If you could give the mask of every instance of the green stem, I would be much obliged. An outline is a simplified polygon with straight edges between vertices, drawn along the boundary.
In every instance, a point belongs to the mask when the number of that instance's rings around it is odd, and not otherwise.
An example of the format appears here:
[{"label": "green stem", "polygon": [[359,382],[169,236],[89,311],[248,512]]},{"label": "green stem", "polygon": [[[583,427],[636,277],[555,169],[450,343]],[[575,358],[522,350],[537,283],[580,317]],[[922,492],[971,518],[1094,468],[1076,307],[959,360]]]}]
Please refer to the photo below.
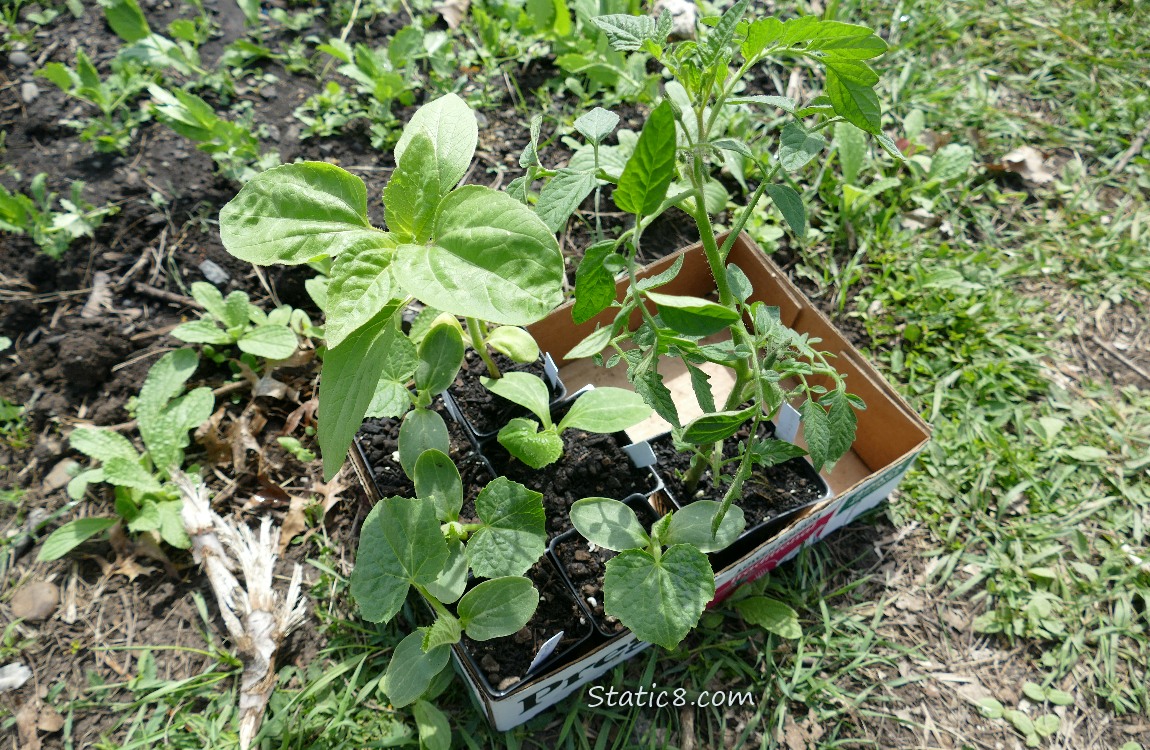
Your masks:
[{"label": "green stem", "polygon": [[481,332],[482,330],[481,324],[476,318],[468,317],[466,321],[473,348],[479,355],[485,363],[489,376],[494,379],[501,378],[501,373],[487,349]]},{"label": "green stem", "polygon": [[423,585],[415,584],[417,590],[428,602],[437,614],[445,617],[452,618],[454,617],[438,599],[430,594]]}]

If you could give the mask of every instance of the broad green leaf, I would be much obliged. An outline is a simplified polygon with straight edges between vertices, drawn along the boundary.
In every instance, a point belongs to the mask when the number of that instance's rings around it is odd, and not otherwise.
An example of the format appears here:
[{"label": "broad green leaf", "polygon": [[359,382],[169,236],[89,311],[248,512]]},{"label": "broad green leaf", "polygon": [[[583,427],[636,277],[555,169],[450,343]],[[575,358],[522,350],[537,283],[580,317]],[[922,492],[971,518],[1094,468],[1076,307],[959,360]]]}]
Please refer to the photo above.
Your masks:
[{"label": "broad green leaf", "polygon": [[645,41],[652,41],[661,44],[665,42],[665,38],[659,39],[660,28],[656,19],[649,16],[635,16],[623,14],[613,14],[592,17],[590,21],[605,34],[612,49],[619,51],[639,51]]},{"label": "broad green leaf", "polygon": [[251,305],[247,294],[239,289],[230,293],[225,300],[220,320],[225,328],[230,328],[243,326],[250,322],[257,322],[261,311]]},{"label": "broad green leaf", "polygon": [[788,185],[771,183],[767,187],[768,193],[798,239],[802,240],[805,236],[806,230],[806,212],[804,204],[798,192]]},{"label": "broad green leaf", "polygon": [[702,552],[688,545],[675,545],[666,550],[657,561],[648,551],[632,549],[624,551],[607,562],[604,583],[605,610],[607,614],[616,617],[640,639],[671,649],[675,648],[697,623],[704,609],[715,593],[715,579],[707,558]]},{"label": "broad green leaf", "polygon": [[645,123],[632,155],[628,160],[613,195],[616,205],[622,210],[632,214],[649,215],[656,212],[664,199],[675,172],[676,129],[673,111],[669,102],[665,100],[653,110]]},{"label": "broad green leaf", "polygon": [[776,44],[782,37],[784,24],[774,17],[767,17],[754,20],[748,26],[747,35],[741,46],[741,51],[745,59],[750,60],[754,58],[762,52],[769,46]]},{"label": "broad green leaf", "polygon": [[199,362],[197,354],[192,349],[180,349],[164,355],[149,371],[137,400],[137,418],[140,434],[157,468],[166,471],[170,465],[179,463],[179,452],[187,443],[187,436],[181,432],[187,420],[179,421],[171,419],[172,402],[195,371]]},{"label": "broad green leaf", "polygon": [[109,528],[117,523],[119,518],[89,517],[75,520],[60,527],[45,539],[38,556],[39,561],[49,561],[58,559],[91,537]]},{"label": "broad green leaf", "polygon": [[1061,690],[1052,688],[1046,690],[1046,699],[1054,705],[1063,706],[1074,705],[1074,698],[1071,694]]},{"label": "broad green leaf", "polygon": [[1033,722],[1035,732],[1041,737],[1046,738],[1052,737],[1057,732],[1060,727],[1060,718],[1054,714],[1045,714],[1034,719]]},{"label": "broad green leaf", "polygon": [[520,372],[507,372],[500,378],[481,377],[480,381],[483,386],[495,394],[527,409],[538,417],[546,428],[551,426],[550,407],[550,394],[544,381],[532,374]]},{"label": "broad green leaf", "polygon": [[742,141],[735,139],[726,138],[713,141],[711,145],[717,148],[736,153],[748,159],[753,159],[754,155],[749,146]]},{"label": "broad green leaf", "polygon": [[806,455],[806,451],[798,446],[786,441],[774,439],[755,440],[752,449],[753,455],[752,459],[757,466],[767,467],[779,464],[796,457]]},{"label": "broad green leaf", "polygon": [[227,345],[233,343],[233,337],[218,326],[214,321],[205,318],[200,320],[192,321],[180,325],[171,331],[171,336],[187,343],[203,343],[215,345]]},{"label": "broad green leaf", "polygon": [[878,82],[878,77],[864,62],[834,58],[825,58],[826,72],[826,90],[836,113],[864,131],[875,134],[881,133],[881,111],[877,96],[872,87]]},{"label": "broad green leaf", "polygon": [[818,155],[827,143],[821,135],[808,132],[801,124],[792,121],[784,125],[780,138],[780,144],[777,156],[783,168],[787,171],[795,171],[804,166]]},{"label": "broad green leaf", "polygon": [[106,20],[114,33],[126,42],[133,43],[140,41],[151,35],[151,30],[143,13],[135,0],[101,0]]},{"label": "broad green leaf", "polygon": [[426,242],[429,238],[438,204],[459,179],[447,184],[441,184],[434,145],[425,133],[416,130],[383,191],[383,199],[388,229],[401,239],[421,243]]},{"label": "broad green leaf", "polygon": [[180,452],[189,444],[188,431],[193,430],[209,419],[214,408],[215,398],[210,388],[203,386],[193,390],[169,403],[168,407],[157,418],[161,428],[148,446],[153,462],[157,467],[164,468],[182,463]]},{"label": "broad green leaf", "polygon": [[[572,309],[572,316],[575,323],[580,324],[590,320],[608,307],[615,301],[616,289],[614,274],[605,267],[604,260],[615,253],[615,243],[609,240],[591,245],[586,251],[577,268],[574,294],[575,303]],[[609,340],[608,336],[603,345]]]},{"label": "broad green leaf", "polygon": [[497,440],[514,456],[532,468],[540,469],[557,461],[563,454],[563,442],[552,427],[540,431],[538,422],[524,418],[511,419],[498,433]]},{"label": "broad green leaf", "polygon": [[727,280],[732,292],[739,301],[746,302],[754,292],[752,283],[740,267],[733,263],[726,265],[725,273]]},{"label": "broad green leaf", "polygon": [[874,34],[872,30],[864,26],[855,25],[832,21],[823,21],[817,30],[817,34],[807,47],[807,51],[821,53],[819,57],[855,60],[871,59],[882,54],[887,50],[886,42]]},{"label": "broad green leaf", "polygon": [[561,232],[569,219],[596,186],[595,175],[588,171],[562,168],[543,187],[535,207],[535,212],[552,233]]},{"label": "broad green leaf", "polygon": [[191,547],[191,540],[187,533],[181,514],[182,504],[180,499],[158,503],[156,507],[159,517],[159,525],[158,529],[162,540],[171,546],[180,549],[187,549]]},{"label": "broad green leaf", "polygon": [[445,604],[455,602],[463,593],[466,588],[468,573],[468,563],[463,544],[457,537],[448,541],[449,554],[448,559],[436,580],[424,586],[429,594]]},{"label": "broad green leaf", "polygon": [[414,703],[426,692],[432,681],[446,666],[450,658],[451,650],[450,646],[440,646],[427,652],[422,650],[423,634],[418,630],[407,635],[396,648],[381,683],[381,687],[394,707],[400,708]]},{"label": "broad green leaf", "polygon": [[444,391],[454,382],[463,362],[465,348],[459,327],[455,325],[441,324],[432,327],[420,343],[418,360],[414,378],[417,389],[435,395]]},{"label": "broad green leaf", "polygon": [[476,498],[476,511],[483,525],[468,540],[466,553],[474,575],[485,578],[523,575],[544,553],[547,541],[545,513],[542,504],[542,495],[504,477],[499,477],[488,484]]},{"label": "broad green leaf", "polygon": [[600,352],[610,341],[613,337],[613,330],[610,326],[597,329],[564,355],[564,359],[572,360],[590,357]]},{"label": "broad green leaf", "polygon": [[139,462],[140,456],[132,444],[127,438],[112,430],[82,427],[73,430],[69,438],[71,447],[89,457],[102,462],[106,462],[114,458],[120,458],[135,462]]},{"label": "broad green leaf", "polygon": [[681,437],[683,442],[699,445],[706,445],[721,441],[735,434],[743,424],[754,415],[759,407],[755,406],[744,410],[734,411],[725,411],[705,414],[694,420],[687,425]]},{"label": "broad green leaf", "polygon": [[943,147],[932,157],[930,169],[927,177],[931,180],[936,180],[944,183],[958,180],[966,175],[973,161],[974,153],[970,146],[952,143]]},{"label": "broad green leaf", "polygon": [[812,399],[807,399],[800,409],[804,435],[812,462],[816,470],[820,470],[830,460],[831,430],[826,410]]},{"label": "broad green leaf", "polygon": [[586,392],[577,398],[559,424],[557,430],[561,433],[568,428],[574,428],[596,433],[607,434],[626,429],[650,417],[653,409],[638,394],[629,390],[612,387],[601,387]]},{"label": "broad green leaf", "polygon": [[354,247],[360,251],[370,246],[389,247],[394,243],[388,234],[372,227],[367,217],[366,189],[362,180],[333,165],[321,162],[302,162],[273,168],[253,177],[220,212],[220,237],[228,252],[243,260],[262,265],[277,263],[300,264],[321,256],[335,256]]},{"label": "broad green leaf", "polygon": [[1023,693],[1031,700],[1037,703],[1043,703],[1046,699],[1045,691],[1041,686],[1033,682],[1027,681],[1022,684]]},{"label": "broad green leaf", "polygon": [[635,513],[630,507],[620,501],[599,497],[579,499],[570,507],[570,521],[581,535],[594,544],[607,549],[618,552],[628,549],[644,549],[649,545],[650,539]]},{"label": "broad green leaf", "polygon": [[468,636],[478,642],[511,635],[523,628],[534,613],[540,597],[529,579],[516,576],[492,579],[479,584],[460,599],[457,608],[458,615]]},{"label": "broad green leaf", "polygon": [[236,4],[239,6],[245,17],[245,21],[248,25],[255,26],[259,24],[260,18],[260,0],[236,0]]},{"label": "broad green leaf", "polygon": [[562,301],[563,260],[555,237],[533,211],[508,195],[480,186],[465,186],[452,192],[440,204],[434,233],[436,245],[401,245],[394,263],[394,277],[406,291],[427,304],[463,317],[474,317],[498,324],[527,325],[541,319]]},{"label": "broad green leaf", "polygon": [[866,136],[860,129],[847,122],[838,122],[835,127],[834,142],[838,150],[840,164],[842,169],[844,182],[850,184],[858,184],[858,177],[864,162],[866,154]]},{"label": "broad green leaf", "polygon": [[585,137],[591,143],[600,144],[613,132],[620,120],[619,116],[613,112],[600,107],[595,108],[576,119],[574,123],[575,129]]},{"label": "broad green leaf", "polygon": [[738,311],[731,309],[712,301],[696,297],[664,294],[655,292],[646,292],[646,296],[655,303],[663,320],[667,325],[680,333],[690,336],[707,336],[727,328],[740,317]]},{"label": "broad green leaf", "polygon": [[[216,320],[223,322],[228,320],[229,314],[223,295],[216,286],[207,282],[195,282],[190,285],[191,296]],[[225,326],[229,325],[225,322]]]},{"label": "broad green leaf", "polygon": [[689,544],[703,552],[714,552],[724,549],[734,542],[745,529],[745,521],[743,511],[736,505],[730,506],[720,525],[717,534],[712,534],[713,521],[722,503],[706,500],[698,500],[673,513],[664,540],[665,544]]},{"label": "broad green leaf", "polygon": [[434,168],[438,176],[438,183],[446,190],[459,183],[469,168],[478,140],[478,124],[474,113],[459,96],[449,93],[426,104],[417,110],[405,127],[394,149],[396,164],[400,163],[407,149],[418,132],[429,138],[435,154]]},{"label": "broad green leaf", "polygon": [[239,339],[237,346],[241,351],[270,360],[282,360],[291,357],[295,352],[298,346],[298,339],[296,335],[289,327],[280,325],[262,325],[254,328]]},{"label": "broad green leaf", "polygon": [[388,358],[389,331],[394,330],[391,319],[399,308],[398,303],[391,303],[367,324],[355,330],[339,346],[329,349],[324,358],[321,374],[318,440],[323,460],[325,481],[330,480],[341,468],[348,449],[374,397],[380,371]]},{"label": "broad green leaf", "polygon": [[325,308],[326,320],[324,330],[328,348],[339,346],[352,332],[372,319],[392,298],[396,290],[392,281],[389,267],[396,254],[394,240],[390,235],[382,234],[372,238],[373,242],[350,246],[336,258],[332,264]]},{"label": "broad green leaf", "polygon": [[751,624],[759,626],[770,632],[787,639],[797,639],[801,637],[802,633],[797,613],[787,605],[771,598],[760,596],[756,596],[738,601],[736,607],[744,620]]},{"label": "broad green leaf", "polygon": [[442,417],[436,412],[427,409],[417,408],[406,414],[401,424],[398,442],[401,466],[409,477],[414,477],[417,461],[426,450],[436,450],[444,454],[450,454],[450,440],[448,431]]},{"label": "broad green leaf", "polygon": [[1036,734],[1034,724],[1028,715],[1020,711],[1011,709],[1004,711],[1004,716],[1018,731],[1024,735],[1031,735]]},{"label": "broad green leaf", "polygon": [[448,455],[436,449],[427,449],[416,460],[413,479],[417,497],[432,502],[435,508],[437,518],[443,522],[457,520],[463,503],[463,487],[458,469]]},{"label": "broad green leaf", "polygon": [[383,340],[378,345],[387,353],[373,397],[366,413],[367,417],[383,418],[398,417],[407,412],[412,406],[412,398],[406,384],[413,378],[417,360],[415,347],[407,337],[391,324],[383,334]]},{"label": "broad green leaf", "polygon": [[419,742],[422,750],[450,750],[452,742],[452,734],[449,721],[443,712],[427,701],[419,700],[413,706],[413,716],[416,722],[419,735]]},{"label": "broad green leaf", "polygon": [[374,622],[389,622],[402,606],[411,585],[423,585],[434,582],[448,559],[448,549],[431,504],[417,499],[393,497],[382,499],[371,511],[363,523],[355,565],[350,580],[351,592],[365,619]]},{"label": "broad green leaf", "polygon": [[533,363],[539,359],[540,355],[539,347],[529,332],[519,326],[498,326],[488,336],[486,342],[489,347],[505,355],[517,363]]},{"label": "broad green leaf", "polygon": [[439,613],[432,625],[423,630],[422,648],[425,652],[430,651],[440,646],[449,646],[459,642],[462,634],[462,629],[459,620],[450,614]]}]

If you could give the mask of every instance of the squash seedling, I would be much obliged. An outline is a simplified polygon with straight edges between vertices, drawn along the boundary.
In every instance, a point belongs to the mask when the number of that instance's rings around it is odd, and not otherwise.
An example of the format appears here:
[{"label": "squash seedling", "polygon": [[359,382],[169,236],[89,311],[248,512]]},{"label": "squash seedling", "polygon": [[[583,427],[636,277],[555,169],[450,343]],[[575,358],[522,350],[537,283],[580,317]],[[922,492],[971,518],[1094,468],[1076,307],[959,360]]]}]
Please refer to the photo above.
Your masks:
[{"label": "squash seedling", "polygon": [[721,550],[733,542],[746,527],[741,509],[735,506],[725,515],[717,532],[712,534],[711,523],[719,508],[719,502],[698,501],[663,517],[647,533],[632,509],[622,502],[606,498],[594,497],[578,500],[572,506],[570,515],[573,526],[591,543],[620,554],[607,561],[603,585],[605,613],[618,619],[640,639],[672,649],[696,626],[706,606],[715,596],[715,575],[705,553]]},{"label": "squash seedling", "polygon": [[498,432],[497,439],[511,454],[532,468],[539,469],[556,462],[562,455],[564,446],[561,436],[567,428],[575,428],[594,433],[608,434],[629,428],[649,417],[653,410],[633,391],[609,387],[598,388],[585,392],[573,401],[567,412],[557,424],[552,420],[549,403],[549,394],[546,384],[536,376],[526,373],[510,372],[499,379],[483,378],[481,383],[492,392],[527,409],[539,418],[539,422],[526,418],[514,418]]}]

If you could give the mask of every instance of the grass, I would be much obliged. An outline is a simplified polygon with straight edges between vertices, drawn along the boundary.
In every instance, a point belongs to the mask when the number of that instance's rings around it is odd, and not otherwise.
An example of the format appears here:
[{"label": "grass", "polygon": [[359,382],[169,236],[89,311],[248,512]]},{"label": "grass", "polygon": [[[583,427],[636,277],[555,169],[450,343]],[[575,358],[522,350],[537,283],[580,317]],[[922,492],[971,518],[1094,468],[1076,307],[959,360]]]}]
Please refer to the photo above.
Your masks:
[{"label": "grass", "polygon": [[[986,680],[956,656],[975,646],[1014,665],[1028,680],[1069,690],[1074,711],[1090,720],[1149,715],[1147,607],[1150,577],[1130,556],[1149,557],[1146,527],[1150,516],[1150,390],[1084,376],[1073,345],[1102,305],[1131,305],[1144,317],[1150,297],[1150,257],[1144,251],[1150,216],[1150,162],[1136,154],[1121,172],[1114,167],[1150,117],[1150,35],[1131,4],[1055,0],[1008,3],[847,2],[835,3],[837,19],[877,24],[894,48],[880,63],[893,127],[920,110],[928,130],[974,149],[974,165],[966,178],[934,187],[875,153],[866,174],[901,177],[900,186],[847,217],[839,214],[837,167],[804,186],[816,202],[812,239],[797,252],[797,270],[844,316],[859,320],[877,346],[870,353],[935,429],[935,439],[882,515],[902,535],[884,544],[902,582],[869,551],[878,543],[857,524],[858,549],[840,541],[806,551],[762,584],[801,613],[804,634],[795,642],[746,628],[737,617],[713,618],[675,654],[650,651],[596,681],[603,686],[752,690],[757,700],[749,711],[592,708],[581,692],[545,716],[509,733],[493,733],[472,709],[458,682],[443,681],[439,704],[451,713],[456,746],[592,748],[878,746],[885,735],[929,744],[932,719],[906,711],[923,697],[933,669]],[[326,557],[324,587],[318,599],[327,646],[306,669],[284,666],[261,738],[272,748],[384,747],[418,743],[410,712],[390,710],[378,684],[397,632],[363,625],[346,612],[346,584]],[[122,708],[124,746],[227,747],[236,741],[234,668],[222,657],[210,671],[181,681],[159,680],[142,658]],[[1051,153],[1056,180],[1039,188],[986,168],[1023,144]],[[997,738],[1019,737],[1006,719],[985,719],[960,700],[958,730],[983,722]],[[919,638],[940,612],[970,615],[964,630],[933,629]],[[925,206],[935,225],[911,229],[901,215]],[[73,711],[91,709],[109,687],[95,684]],[[1100,741],[1130,749],[1138,738],[1113,734]],[[777,235],[767,221],[756,228],[768,247]],[[948,738],[957,746],[980,746],[959,730]]]}]

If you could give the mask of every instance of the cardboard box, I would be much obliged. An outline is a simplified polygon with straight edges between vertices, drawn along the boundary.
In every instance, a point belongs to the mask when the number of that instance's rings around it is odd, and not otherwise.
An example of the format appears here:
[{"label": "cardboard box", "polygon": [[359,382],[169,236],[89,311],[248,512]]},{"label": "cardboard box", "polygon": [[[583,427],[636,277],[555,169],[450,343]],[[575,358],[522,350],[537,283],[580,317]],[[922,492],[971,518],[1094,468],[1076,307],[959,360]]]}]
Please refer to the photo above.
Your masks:
[{"label": "cardboard box", "polygon": [[[734,244],[727,260],[742,269],[756,290],[752,298],[780,308],[781,322],[822,342],[817,346],[836,355],[835,364],[847,377],[848,389],[865,400],[868,409],[858,413],[857,441],[831,472],[823,472],[834,494],[831,498],[806,510],[773,538],[716,573],[717,595],[712,605],[721,601],[742,583],[756,579],[881,502],[895,488],[929,440],[930,427],[786,277],[778,267],[744,233]],[[501,698],[486,694],[457,651],[453,657],[478,706],[497,730],[506,730],[523,723],[648,646],[627,633],[597,647],[576,663],[560,665],[528,680]],[[615,314],[614,308],[581,325],[574,325],[568,304],[529,328],[542,350],[551,353],[559,366],[560,376],[571,393],[588,384],[629,387],[622,364],[609,371],[586,360],[570,362],[560,358],[598,326],[609,325]],[[675,280],[658,290],[664,293],[706,297],[714,295],[714,283],[700,244],[681,250],[643,269],[640,278],[663,272],[682,256],[684,265]],[[699,414],[684,367],[670,359],[660,362],[660,372],[675,398],[684,424]],[[726,396],[733,380],[726,368],[710,367],[716,401]],[[668,429],[656,418],[628,431],[633,440],[643,440]],[[777,420],[781,436],[795,435],[796,416],[787,411]],[[621,299],[627,285],[618,283],[617,298]],[[631,325],[638,326],[640,315],[636,312]]]}]

